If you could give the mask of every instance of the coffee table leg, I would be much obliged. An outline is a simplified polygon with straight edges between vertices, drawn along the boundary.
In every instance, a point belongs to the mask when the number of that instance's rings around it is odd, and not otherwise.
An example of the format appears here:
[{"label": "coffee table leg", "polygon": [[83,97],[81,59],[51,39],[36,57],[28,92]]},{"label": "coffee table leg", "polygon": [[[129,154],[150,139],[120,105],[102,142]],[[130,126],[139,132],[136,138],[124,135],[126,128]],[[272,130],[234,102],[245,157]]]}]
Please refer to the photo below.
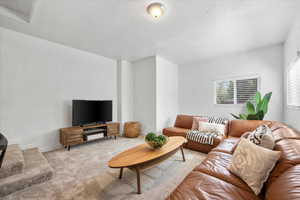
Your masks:
[{"label": "coffee table leg", "polygon": [[140,179],[140,172],[138,168],[135,168],[137,177],[137,194],[141,194],[141,190]]},{"label": "coffee table leg", "polygon": [[186,161],[185,158],[184,151],[183,150],[183,146],[180,147],[183,159],[184,163]]},{"label": "coffee table leg", "polygon": [[120,179],[122,179],[123,169],[124,168],[120,168],[119,180]]}]

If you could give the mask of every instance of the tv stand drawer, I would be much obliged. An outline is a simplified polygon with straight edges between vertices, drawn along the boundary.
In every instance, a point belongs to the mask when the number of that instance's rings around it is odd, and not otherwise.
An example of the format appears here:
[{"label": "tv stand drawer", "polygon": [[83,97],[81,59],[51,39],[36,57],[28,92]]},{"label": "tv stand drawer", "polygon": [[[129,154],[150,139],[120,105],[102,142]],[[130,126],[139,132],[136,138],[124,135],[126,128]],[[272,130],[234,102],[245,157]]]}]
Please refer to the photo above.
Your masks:
[{"label": "tv stand drawer", "polygon": [[69,145],[82,144],[84,142],[83,138],[79,138],[81,139],[68,139],[68,141],[67,141]]},{"label": "tv stand drawer", "polygon": [[110,123],[112,124],[107,124],[107,135],[110,136],[115,136],[119,135],[120,129],[119,123]]},{"label": "tv stand drawer", "polygon": [[88,135],[101,134],[109,136],[118,136],[120,133],[120,123],[116,122],[111,123],[94,125],[90,126],[83,127],[77,126],[65,128],[60,129],[60,143],[64,146],[70,148],[71,145],[82,144],[90,141],[86,141],[87,134]]}]

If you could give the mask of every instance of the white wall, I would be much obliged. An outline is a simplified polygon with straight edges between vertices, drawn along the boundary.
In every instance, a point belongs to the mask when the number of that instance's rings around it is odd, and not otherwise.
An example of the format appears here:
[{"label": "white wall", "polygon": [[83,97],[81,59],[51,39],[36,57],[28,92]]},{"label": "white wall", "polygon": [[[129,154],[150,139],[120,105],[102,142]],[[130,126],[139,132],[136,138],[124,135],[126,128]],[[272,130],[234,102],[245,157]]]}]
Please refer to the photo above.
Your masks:
[{"label": "white wall", "polygon": [[269,112],[266,117],[266,119],[282,121],[283,117],[283,83],[282,79],[283,67],[283,49],[282,45],[276,45],[274,46],[258,49],[252,51],[239,53],[220,57],[202,62],[179,66],[179,105],[181,113],[210,115],[230,117],[230,113],[240,113],[244,107],[237,105],[228,105],[224,106],[218,105],[214,105],[214,80],[231,78],[235,77],[257,75],[261,78],[261,91],[264,93],[272,91],[273,93],[269,108]]},{"label": "white wall", "polygon": [[155,69],[156,59],[154,55],[153,57],[149,57],[133,62],[132,64],[134,68],[134,119],[138,121],[142,124],[142,131],[144,134],[152,131],[156,131],[156,83],[155,79],[156,73],[156,67]]},{"label": "white wall", "polygon": [[161,131],[163,128],[173,126],[175,120],[178,113],[179,102],[178,101],[178,65],[175,64],[157,55],[156,60],[156,115],[156,119],[157,131]]},{"label": "white wall", "polygon": [[141,122],[142,126],[142,131],[144,134],[151,131],[156,132],[160,132],[164,127],[172,126],[178,112],[178,66],[159,56],[153,56],[133,62],[134,76],[134,119]]},{"label": "white wall", "polygon": [[300,32],[300,15],[298,15],[293,26],[290,31],[284,46],[284,98],[284,121],[288,124],[294,127],[299,130],[300,130],[300,119],[299,117],[300,113],[300,109],[295,108],[291,108],[287,106],[287,98],[286,100],[287,94],[287,84],[286,86],[287,79],[286,77],[289,66],[296,60],[297,56],[297,51],[300,51],[300,36],[299,38]]},{"label": "white wall", "polygon": [[125,61],[126,60],[122,60],[118,61],[118,121],[122,123],[121,130],[121,132],[124,132],[122,128],[125,122],[134,120],[134,71],[131,62]]},{"label": "white wall", "polygon": [[64,127],[71,126],[71,99],[104,99],[113,100],[114,104],[113,111],[114,120],[117,119],[117,80],[116,61],[106,58],[39,39],[8,30],[0,28],[0,131],[7,136],[10,143],[19,143],[23,148],[32,147],[39,147],[44,151],[59,147],[59,136],[58,129]]}]

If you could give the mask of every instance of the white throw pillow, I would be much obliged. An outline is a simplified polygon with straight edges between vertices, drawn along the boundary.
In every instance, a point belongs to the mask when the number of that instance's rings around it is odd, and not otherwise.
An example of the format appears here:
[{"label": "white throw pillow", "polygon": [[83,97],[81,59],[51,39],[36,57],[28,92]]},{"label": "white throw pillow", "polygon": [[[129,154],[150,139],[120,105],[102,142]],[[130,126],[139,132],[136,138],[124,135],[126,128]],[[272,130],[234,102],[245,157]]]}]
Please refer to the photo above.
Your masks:
[{"label": "white throw pillow", "polygon": [[247,183],[248,185],[254,192],[257,196],[259,194],[262,188],[264,183],[268,178],[269,174],[274,167],[277,161],[280,157],[281,151],[273,151],[256,145],[245,138],[241,138],[241,139],[233,154],[233,155],[229,169],[231,172],[240,177],[243,181]]},{"label": "white throw pillow", "polygon": [[248,135],[247,139],[253,143],[260,146],[271,150],[274,148],[275,144],[275,139],[272,133],[272,131],[268,126],[263,124],[256,128],[256,130],[255,130]]},{"label": "white throw pillow", "polygon": [[208,133],[217,133],[219,135],[224,135],[225,133],[225,128],[226,126],[222,124],[211,123],[202,121],[199,121],[199,126],[198,130],[201,132]]}]

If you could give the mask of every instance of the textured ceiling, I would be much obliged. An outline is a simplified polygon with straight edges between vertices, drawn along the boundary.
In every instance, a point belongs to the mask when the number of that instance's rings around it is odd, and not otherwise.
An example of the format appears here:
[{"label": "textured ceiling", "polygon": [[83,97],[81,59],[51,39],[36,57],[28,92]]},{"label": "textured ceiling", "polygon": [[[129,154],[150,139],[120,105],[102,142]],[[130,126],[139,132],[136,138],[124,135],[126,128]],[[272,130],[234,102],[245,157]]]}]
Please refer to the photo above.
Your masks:
[{"label": "textured ceiling", "polygon": [[233,52],[242,51],[283,42],[287,35],[298,7],[299,0],[169,0],[163,0],[166,7],[166,14],[158,21],[151,18],[145,10],[147,5],[154,1],[146,0],[39,0],[31,19],[31,23],[22,23],[7,17],[0,16],[0,26],[4,27],[59,43],[76,48],[88,51],[104,56],[116,59],[134,60],[153,55],[158,54],[176,63],[180,64],[213,57]]}]

